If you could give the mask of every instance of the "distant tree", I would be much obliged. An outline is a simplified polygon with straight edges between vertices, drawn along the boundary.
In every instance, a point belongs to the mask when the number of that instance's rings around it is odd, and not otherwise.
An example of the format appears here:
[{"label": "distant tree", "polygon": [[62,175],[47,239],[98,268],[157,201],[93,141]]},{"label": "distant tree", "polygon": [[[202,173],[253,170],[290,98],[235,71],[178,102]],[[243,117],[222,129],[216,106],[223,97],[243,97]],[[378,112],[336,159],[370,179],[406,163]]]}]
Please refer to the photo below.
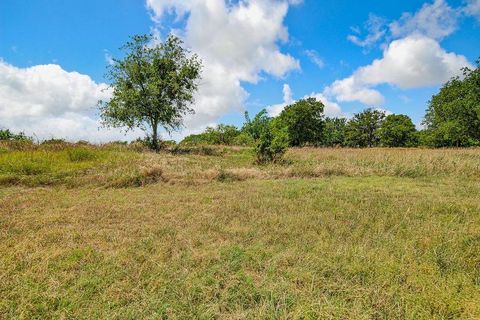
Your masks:
[{"label": "distant tree", "polygon": [[297,101],[293,104],[286,107],[274,121],[275,125],[281,128],[287,128],[290,141],[290,146],[303,146],[307,144],[319,144],[321,141],[324,123],[324,104],[314,98],[308,98]]},{"label": "distant tree", "polygon": [[358,147],[373,147],[378,145],[380,140],[378,129],[379,129],[385,116],[384,111],[369,108],[359,113],[355,114],[351,120],[347,123],[346,132],[346,142],[349,146]]},{"label": "distant tree", "polygon": [[477,62],[477,68],[473,70],[467,68],[463,68],[463,78],[459,77],[453,78],[444,85],[438,94],[434,95],[429,103],[426,113],[424,124],[431,136],[430,140],[433,145],[438,147],[451,146],[459,147],[480,144],[480,58]]},{"label": "distant tree", "polygon": [[207,127],[203,133],[194,135],[190,135],[184,138],[181,143],[184,144],[203,144],[226,145],[233,145],[236,137],[241,133],[234,125],[228,125],[220,124],[215,127]]},{"label": "distant tree", "polygon": [[26,134],[22,132],[18,133],[15,133],[11,131],[8,129],[0,129],[0,141],[30,141],[30,142],[34,140],[30,137],[25,135]]},{"label": "distant tree", "polygon": [[139,128],[146,131],[150,131],[149,138],[154,149],[159,150],[158,131],[160,125],[169,132],[177,130],[181,127],[185,115],[194,111],[189,107],[194,99],[194,93],[197,89],[197,83],[200,78],[201,63],[196,55],[190,55],[182,46],[181,40],[174,36],[170,36],[165,42],[158,44],[153,44],[153,37],[149,35],[139,35],[134,37],[122,47],[126,52],[126,56],[120,60],[115,59],[107,74],[113,89],[112,98],[108,101],[101,101],[99,105],[102,119],[105,125],[114,127]]},{"label": "distant tree", "polygon": [[325,121],[323,132],[322,144],[326,146],[342,146],[345,142],[345,133],[347,121],[345,118],[326,118]]},{"label": "distant tree", "polygon": [[192,134],[185,137],[180,143],[180,145],[197,145],[208,144],[207,138],[204,133],[200,133],[202,134]]},{"label": "distant tree", "polygon": [[416,129],[410,117],[403,115],[396,115],[392,114],[387,116],[383,121],[379,129],[380,142],[383,146],[392,147],[402,147],[411,146],[415,145],[416,141]]},{"label": "distant tree", "polygon": [[236,136],[240,135],[240,131],[233,125],[228,125],[220,124],[216,127],[208,127],[205,132],[206,138],[209,143],[214,144],[228,145],[232,145]]},{"label": "distant tree", "polygon": [[251,120],[247,111],[245,113],[245,123],[242,129],[242,132],[246,132],[254,141],[259,140],[262,134],[268,127],[270,123],[271,119],[268,115],[266,109],[263,109]]}]

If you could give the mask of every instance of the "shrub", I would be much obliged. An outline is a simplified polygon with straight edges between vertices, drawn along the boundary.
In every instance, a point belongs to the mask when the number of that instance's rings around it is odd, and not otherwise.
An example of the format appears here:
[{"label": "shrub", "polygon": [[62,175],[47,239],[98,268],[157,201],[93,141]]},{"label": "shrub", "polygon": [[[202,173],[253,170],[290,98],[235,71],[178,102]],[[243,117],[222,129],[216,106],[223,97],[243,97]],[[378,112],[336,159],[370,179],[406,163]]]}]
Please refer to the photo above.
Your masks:
[{"label": "shrub", "polygon": [[108,187],[118,188],[137,187],[141,187],[150,184],[162,181],[167,183],[168,179],[164,175],[162,168],[158,166],[151,166],[153,167],[135,168],[132,170],[126,171],[122,171],[115,173],[113,177],[110,178],[106,185]]},{"label": "shrub", "polygon": [[233,145],[240,146],[253,146],[255,145],[255,141],[251,136],[251,135],[246,132],[243,132],[237,136],[233,139]]},{"label": "shrub", "polygon": [[289,145],[289,141],[288,128],[274,128],[271,124],[264,131],[260,137],[255,150],[256,152],[257,161],[260,163],[276,162],[280,161],[287,150]]}]

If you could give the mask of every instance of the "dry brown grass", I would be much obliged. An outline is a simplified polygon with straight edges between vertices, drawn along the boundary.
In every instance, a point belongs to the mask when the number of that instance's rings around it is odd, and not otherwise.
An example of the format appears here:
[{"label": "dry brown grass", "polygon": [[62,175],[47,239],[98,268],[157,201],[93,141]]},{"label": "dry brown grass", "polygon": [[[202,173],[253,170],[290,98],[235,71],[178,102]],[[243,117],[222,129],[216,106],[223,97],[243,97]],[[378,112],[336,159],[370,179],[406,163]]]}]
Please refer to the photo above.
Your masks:
[{"label": "dry brown grass", "polygon": [[[27,184],[28,177],[18,176],[17,185],[0,185],[0,319],[156,319],[160,318],[185,319],[478,319],[480,315],[480,190],[479,164],[480,150],[290,149],[285,165],[256,166],[250,149],[226,150],[216,155],[135,153],[98,148],[98,156],[74,163],[64,151],[47,151],[50,166],[38,161],[38,169],[27,160],[24,167],[5,167],[11,170],[30,169],[34,179],[57,177],[54,184]],[[0,165],[22,157],[22,150],[0,159]],[[54,175],[59,169],[70,174],[63,176]]]}]

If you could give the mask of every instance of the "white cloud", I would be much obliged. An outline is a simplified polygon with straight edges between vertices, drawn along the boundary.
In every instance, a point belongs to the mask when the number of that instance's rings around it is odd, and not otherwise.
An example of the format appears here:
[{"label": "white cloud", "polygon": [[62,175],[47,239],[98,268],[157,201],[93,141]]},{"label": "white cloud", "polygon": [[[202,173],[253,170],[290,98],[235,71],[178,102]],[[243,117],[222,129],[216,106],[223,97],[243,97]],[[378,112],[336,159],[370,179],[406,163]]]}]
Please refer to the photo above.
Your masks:
[{"label": "white cloud", "polygon": [[480,20],[480,0],[467,0],[467,3],[463,10],[466,15],[472,16],[479,20]]},{"label": "white cloud", "polygon": [[104,50],[104,55],[105,61],[109,66],[114,65],[115,62],[112,56],[108,50]]},{"label": "white cloud", "polygon": [[357,45],[363,47],[370,47],[375,44],[384,37],[387,31],[386,25],[386,21],[384,18],[377,16],[373,14],[370,14],[368,19],[364,26],[367,31],[367,36],[362,40],[359,35],[361,33],[360,28],[356,27],[351,28],[353,32],[358,35],[349,35],[347,38],[348,40]]},{"label": "white cloud", "polygon": [[[320,93],[312,93],[309,95],[304,96],[304,99],[311,97],[315,98],[323,103],[325,107],[324,112],[327,117],[343,117],[345,116],[340,107],[337,103],[330,101],[324,94]],[[287,106],[292,104],[296,102],[293,98],[291,89],[288,84],[283,84],[283,101],[284,102],[267,107],[267,111],[270,116],[274,117],[279,115],[283,110]]]},{"label": "white cloud", "polygon": [[370,106],[380,106],[384,101],[383,95],[371,87],[382,84],[389,84],[404,89],[440,85],[456,75],[461,74],[461,68],[466,66],[473,67],[464,56],[446,52],[436,40],[418,35],[412,35],[405,38],[393,41],[384,51],[382,58],[375,60],[372,64],[359,68],[349,77],[342,80],[338,80],[325,89],[324,93],[328,96],[333,96],[339,101],[359,101]]},{"label": "white cloud", "polygon": [[462,55],[447,52],[441,47],[437,41],[426,37],[414,35],[398,40],[392,42],[384,52],[382,59],[377,59],[370,65],[359,69],[355,75],[361,83],[377,85],[376,84],[386,83],[397,86],[404,89],[439,85],[447,81],[452,77],[461,73],[460,69],[466,66],[471,66],[467,59]]},{"label": "white cloud", "polygon": [[389,23],[386,19],[377,16],[371,13],[363,28],[368,32],[363,39],[360,37],[361,29],[357,27],[351,28],[354,33],[348,36],[347,39],[358,46],[369,48],[381,41],[385,40],[387,43],[393,39],[398,39],[406,37],[413,34],[418,35],[422,35],[437,40],[441,40],[456,31],[458,26],[459,21],[462,16],[462,11],[473,16],[480,13],[480,0],[469,0],[465,8],[451,8],[445,0],[433,0],[433,3],[425,3],[416,13],[404,12],[399,19]]},{"label": "white cloud", "polygon": [[336,100],[340,102],[359,101],[369,106],[378,106],[383,104],[384,98],[381,93],[376,90],[369,88],[357,78],[355,74],[347,78],[341,80],[337,80],[332,84],[330,86],[326,87],[323,94],[328,97],[335,97]]},{"label": "white cloud", "polygon": [[313,63],[318,67],[321,69],[321,68],[325,67],[325,64],[323,60],[320,56],[317,51],[313,50],[305,50],[305,54],[310,60]]},{"label": "white cloud", "polygon": [[324,112],[326,117],[345,117],[345,115],[341,109],[340,105],[336,103],[329,100],[324,94],[320,93],[311,93],[311,94],[304,97],[305,98],[311,97],[315,98],[323,103],[325,107]]},{"label": "white cloud", "polygon": [[98,129],[100,125],[98,117],[94,116],[96,104],[100,100],[108,99],[110,94],[106,84],[95,83],[90,77],[76,72],[67,72],[58,65],[51,64],[47,65],[39,65],[27,68],[18,68],[0,60],[0,127],[4,127],[19,131],[23,131],[30,135],[35,134],[39,139],[58,138],[67,138],[71,140],[86,139],[97,142],[101,142],[113,139],[122,139],[124,135],[117,130]]},{"label": "white cloud", "polygon": [[7,118],[21,116],[30,116],[59,115],[68,112],[84,111],[95,107],[98,100],[108,98],[109,94],[106,84],[97,84],[88,76],[75,72],[68,72],[64,70],[58,65],[53,64],[45,65],[39,65],[27,68],[18,68],[0,60],[0,118]]},{"label": "white cloud", "polygon": [[400,19],[391,23],[390,26],[390,31],[393,37],[397,38],[416,33],[435,39],[440,40],[454,32],[457,28],[458,20],[461,15],[460,10],[452,8],[443,0],[434,0],[434,2],[430,4],[424,4],[421,9],[414,14],[408,13],[403,13]]},{"label": "white cloud", "polygon": [[242,86],[242,81],[253,83],[258,82],[264,73],[278,77],[282,77],[292,70],[300,69],[299,62],[291,56],[280,52],[278,43],[288,41],[288,32],[283,23],[289,7],[293,2],[269,0],[231,2],[222,0],[147,0],[147,5],[151,10],[155,21],[160,23],[165,13],[177,14],[177,18],[185,18],[185,28],[175,32],[183,37],[187,46],[200,56],[204,63],[203,76],[194,107],[196,114],[186,119],[186,124],[190,129],[204,126],[208,123],[214,122],[221,115],[233,110],[241,110],[248,95],[246,91]]},{"label": "white cloud", "polygon": [[290,87],[288,84],[284,84],[283,87],[283,102],[278,104],[267,107],[267,111],[270,116],[274,117],[279,115],[287,105],[294,103],[293,97],[292,96],[292,92]]}]

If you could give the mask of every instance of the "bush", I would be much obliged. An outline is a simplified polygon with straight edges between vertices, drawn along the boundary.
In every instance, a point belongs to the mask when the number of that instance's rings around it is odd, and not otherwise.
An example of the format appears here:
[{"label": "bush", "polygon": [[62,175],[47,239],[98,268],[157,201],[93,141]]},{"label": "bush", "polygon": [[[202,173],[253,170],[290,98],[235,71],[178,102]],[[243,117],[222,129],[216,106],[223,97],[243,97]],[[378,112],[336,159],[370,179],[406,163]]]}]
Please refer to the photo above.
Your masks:
[{"label": "bush", "polygon": [[285,128],[275,129],[271,124],[261,135],[255,150],[256,152],[257,161],[260,163],[277,162],[282,159],[289,145],[289,141],[288,128],[284,127]]},{"label": "bush", "polygon": [[237,136],[233,139],[233,145],[240,146],[253,146],[255,145],[255,141],[251,136],[251,135],[246,132],[243,132]]}]

